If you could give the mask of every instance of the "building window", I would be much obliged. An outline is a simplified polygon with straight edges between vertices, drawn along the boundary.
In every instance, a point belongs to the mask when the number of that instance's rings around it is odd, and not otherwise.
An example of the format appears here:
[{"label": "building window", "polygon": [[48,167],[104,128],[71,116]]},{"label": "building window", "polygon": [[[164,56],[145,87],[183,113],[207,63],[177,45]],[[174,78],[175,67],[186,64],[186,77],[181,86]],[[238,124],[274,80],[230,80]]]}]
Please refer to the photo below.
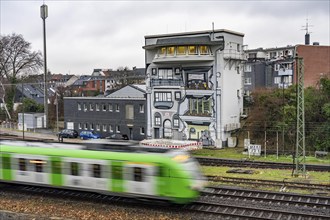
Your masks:
[{"label": "building window", "polygon": [[112,112],[113,110],[113,105],[111,104],[109,104],[109,111]]},{"label": "building window", "polygon": [[80,123],[78,123],[78,129],[82,129],[82,124]]},{"label": "building window", "polygon": [[209,50],[208,46],[201,46],[199,47],[200,53],[200,55],[208,55],[209,54]]},{"label": "building window", "polygon": [[84,123],[84,130],[87,130],[88,128],[88,123]]},{"label": "building window", "polygon": [[198,54],[197,51],[197,46],[188,46],[188,54],[191,55],[197,55]]},{"label": "building window", "polygon": [[155,123],[154,121],[155,125],[156,126],[161,126],[161,117],[160,113],[155,113],[154,119],[155,117]]},{"label": "building window", "polygon": [[109,125],[109,132],[113,132],[113,126],[111,125]]},{"label": "building window", "polygon": [[155,102],[171,102],[172,100],[172,93],[170,92],[155,92]]},{"label": "building window", "polygon": [[162,47],[161,49],[160,47],[159,54],[161,56],[166,56],[166,47]]},{"label": "building window", "polygon": [[144,127],[140,127],[140,134],[143,135],[145,134]]},{"label": "building window", "polygon": [[275,64],[274,66],[274,70],[277,71],[279,70],[280,65],[279,64]]},{"label": "building window", "polygon": [[178,128],[179,126],[179,116],[178,115],[174,115],[173,118],[173,127]]},{"label": "building window", "polygon": [[182,92],[179,91],[175,92],[175,100],[181,100],[181,93]]},{"label": "building window", "polygon": [[140,113],[144,113],[144,104],[140,104],[139,107],[139,111]]},{"label": "building window", "polygon": [[116,133],[120,133],[120,126],[118,124],[116,127]]},{"label": "building window", "polygon": [[107,131],[107,127],[104,123],[103,126],[101,127],[103,127],[102,129],[105,133]]},{"label": "building window", "polygon": [[96,105],[96,111],[100,111],[100,107],[98,103]]},{"label": "building window", "polygon": [[125,106],[126,110],[126,119],[134,119],[134,106],[132,105],[127,105]]},{"label": "building window", "polygon": [[177,55],[186,55],[186,46],[178,46],[177,49]]},{"label": "building window", "polygon": [[91,112],[92,110],[93,112],[93,104],[91,102],[89,106]]},{"label": "building window", "polygon": [[83,106],[85,113],[87,110],[87,104],[85,103],[84,102]]},{"label": "building window", "polygon": [[120,110],[119,104],[116,104],[116,112],[119,112]]},{"label": "building window", "polygon": [[99,131],[100,131],[100,124],[96,124],[96,130]]},{"label": "building window", "polygon": [[247,85],[251,85],[251,77],[248,77],[244,78],[244,84]]},{"label": "building window", "polygon": [[251,72],[252,70],[251,65],[250,64],[246,64],[244,67],[244,71],[247,72]]},{"label": "building window", "polygon": [[240,44],[237,44],[237,52],[240,52]]},{"label": "building window", "polygon": [[281,77],[274,77],[274,84],[280,84],[281,82]]},{"label": "building window", "polygon": [[201,98],[190,98],[189,101],[189,110],[190,114],[195,115],[205,114],[209,114],[210,113],[211,103],[211,98],[208,98],[205,97]]},{"label": "building window", "polygon": [[153,76],[157,75],[157,69],[156,68],[152,68],[152,75],[155,75]]},{"label": "building window", "polygon": [[77,103],[78,105],[78,109],[80,112],[81,108],[81,103]]},{"label": "building window", "polygon": [[108,110],[106,108],[106,104],[102,104],[102,110],[104,111]]},{"label": "building window", "polygon": [[94,124],[92,122],[90,125],[90,129],[93,130],[94,130]]},{"label": "building window", "polygon": [[165,55],[170,56],[174,56],[175,52],[175,47],[171,46],[172,47],[167,47],[167,54]]},{"label": "building window", "polygon": [[173,79],[173,70],[171,69],[159,69],[158,72],[158,78],[161,79]]}]

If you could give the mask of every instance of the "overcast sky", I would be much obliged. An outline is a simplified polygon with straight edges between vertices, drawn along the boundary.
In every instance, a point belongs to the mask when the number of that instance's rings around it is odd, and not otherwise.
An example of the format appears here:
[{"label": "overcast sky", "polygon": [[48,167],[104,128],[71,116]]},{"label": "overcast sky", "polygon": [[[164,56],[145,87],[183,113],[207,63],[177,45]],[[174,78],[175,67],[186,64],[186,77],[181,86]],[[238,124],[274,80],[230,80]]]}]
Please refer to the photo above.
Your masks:
[{"label": "overcast sky", "polygon": [[[64,1],[46,0],[45,3],[48,7],[49,15],[46,21],[47,43],[47,67],[53,73],[67,73],[80,75],[85,74],[91,74],[94,68],[109,68],[116,69],[122,66],[135,67],[144,67],[144,35],[173,33],[191,31],[211,30],[213,21],[215,29],[228,29],[245,34],[244,43],[251,49],[262,47],[266,48],[300,44],[304,44],[304,37],[305,33],[302,26],[306,26],[306,19],[309,19],[311,38],[311,42],[318,42],[322,45],[330,45],[330,0],[292,1],[207,1],[200,0],[188,1],[160,1],[156,0],[150,1],[112,1],[108,0],[90,1]],[[0,35],[8,35],[13,33],[22,34],[26,41],[32,43],[32,50],[43,51],[43,37],[42,20],[40,16],[40,7],[44,1],[12,0],[0,0]]]}]

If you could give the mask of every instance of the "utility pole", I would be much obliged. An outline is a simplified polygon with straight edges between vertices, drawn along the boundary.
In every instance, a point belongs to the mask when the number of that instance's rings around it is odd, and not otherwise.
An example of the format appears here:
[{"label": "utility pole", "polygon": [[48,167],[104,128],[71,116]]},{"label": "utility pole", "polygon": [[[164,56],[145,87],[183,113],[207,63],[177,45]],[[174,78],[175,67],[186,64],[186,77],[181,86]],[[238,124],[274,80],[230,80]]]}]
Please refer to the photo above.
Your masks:
[{"label": "utility pole", "polygon": [[296,149],[295,156],[296,164],[294,174],[296,176],[303,175],[301,176],[306,176],[305,159],[305,127],[304,106],[304,69],[303,58],[299,57],[296,55],[295,59],[296,61],[296,66],[297,88],[297,122]]},{"label": "utility pole", "polygon": [[48,16],[48,6],[44,4],[40,7],[40,15],[43,20],[43,32],[44,54],[43,53],[44,57],[44,103],[45,121],[45,128],[48,128],[48,103],[47,78],[47,65],[46,46],[46,19]]}]

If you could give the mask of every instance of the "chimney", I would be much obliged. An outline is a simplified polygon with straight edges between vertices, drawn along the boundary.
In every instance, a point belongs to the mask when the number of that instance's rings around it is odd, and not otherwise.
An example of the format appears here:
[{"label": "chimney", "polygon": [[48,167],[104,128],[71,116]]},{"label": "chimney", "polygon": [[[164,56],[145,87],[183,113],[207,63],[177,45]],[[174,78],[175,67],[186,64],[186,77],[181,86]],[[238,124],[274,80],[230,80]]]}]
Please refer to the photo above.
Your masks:
[{"label": "chimney", "polygon": [[305,35],[305,45],[310,45],[310,35],[311,34],[307,33]]}]

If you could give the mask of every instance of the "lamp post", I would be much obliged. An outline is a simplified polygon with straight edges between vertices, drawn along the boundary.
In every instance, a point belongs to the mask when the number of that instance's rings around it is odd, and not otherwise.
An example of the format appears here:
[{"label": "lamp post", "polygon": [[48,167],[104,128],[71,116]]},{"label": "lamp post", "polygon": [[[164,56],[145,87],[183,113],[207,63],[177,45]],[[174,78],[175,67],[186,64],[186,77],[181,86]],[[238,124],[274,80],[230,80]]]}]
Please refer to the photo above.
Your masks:
[{"label": "lamp post", "polygon": [[48,6],[44,4],[40,7],[40,15],[43,20],[43,31],[44,55],[44,103],[45,121],[45,128],[48,128],[48,100],[47,81],[47,65],[46,46],[46,19],[48,16]]}]

